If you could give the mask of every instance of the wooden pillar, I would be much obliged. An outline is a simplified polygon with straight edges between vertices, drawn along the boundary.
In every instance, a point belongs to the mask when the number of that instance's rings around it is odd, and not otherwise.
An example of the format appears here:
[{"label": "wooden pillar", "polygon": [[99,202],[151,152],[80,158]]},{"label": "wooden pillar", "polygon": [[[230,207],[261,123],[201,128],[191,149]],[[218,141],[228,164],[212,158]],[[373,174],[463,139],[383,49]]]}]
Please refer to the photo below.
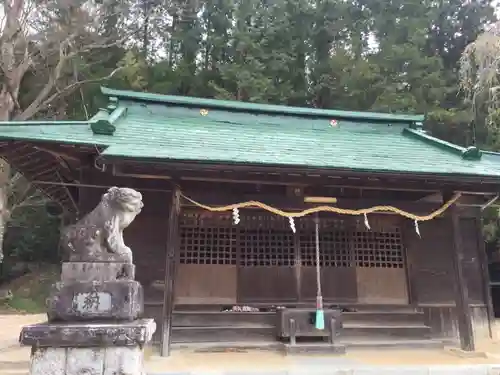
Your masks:
[{"label": "wooden pillar", "polygon": [[460,221],[458,209],[456,205],[453,205],[450,209],[453,239],[453,264],[455,284],[456,315],[458,322],[461,347],[463,351],[475,351],[475,346],[472,325],[471,312],[468,301],[468,294],[466,282],[463,271],[463,264],[464,253],[463,244],[460,227]]},{"label": "wooden pillar", "polygon": [[168,357],[170,353],[173,311],[174,307],[174,287],[177,256],[179,244],[179,225],[180,203],[180,190],[178,186],[172,188],[169,211],[168,227],[167,246],[164,287],[164,298],[162,316],[161,357]]},{"label": "wooden pillar", "polygon": [[480,210],[479,213],[475,220],[476,220],[476,228],[478,239],[478,256],[481,268],[481,273],[483,288],[483,294],[487,309],[487,313],[489,336],[490,338],[494,338],[493,335],[493,326],[495,317],[494,312],[491,293],[490,278],[489,270],[484,238],[483,233],[483,223],[482,214]]},{"label": "wooden pillar", "polygon": [[[297,302],[302,302],[302,289],[301,291],[302,283],[302,276],[301,272],[302,268],[301,266],[302,262],[301,257],[300,240],[299,233],[294,233],[294,262],[295,280],[296,296]],[[298,229],[300,232],[300,227]]]}]

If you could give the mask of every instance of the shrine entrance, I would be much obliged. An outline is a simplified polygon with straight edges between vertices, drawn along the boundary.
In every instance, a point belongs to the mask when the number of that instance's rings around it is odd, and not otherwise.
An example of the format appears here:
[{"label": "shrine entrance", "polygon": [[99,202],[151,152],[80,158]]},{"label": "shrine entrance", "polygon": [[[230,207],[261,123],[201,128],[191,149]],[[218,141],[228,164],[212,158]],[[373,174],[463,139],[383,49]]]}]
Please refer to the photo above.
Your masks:
[{"label": "shrine entrance", "polygon": [[[296,220],[296,234],[291,230],[288,219],[267,213],[252,210],[240,216],[241,221],[235,226],[230,213],[213,213],[187,210],[180,217],[180,248],[176,284],[176,304],[279,304],[314,303],[316,296],[315,229],[313,217],[307,217]],[[321,279],[325,304],[408,304],[406,266],[400,218],[392,215],[373,215],[370,221],[370,230],[357,218],[330,215],[320,216],[319,225]]]}]

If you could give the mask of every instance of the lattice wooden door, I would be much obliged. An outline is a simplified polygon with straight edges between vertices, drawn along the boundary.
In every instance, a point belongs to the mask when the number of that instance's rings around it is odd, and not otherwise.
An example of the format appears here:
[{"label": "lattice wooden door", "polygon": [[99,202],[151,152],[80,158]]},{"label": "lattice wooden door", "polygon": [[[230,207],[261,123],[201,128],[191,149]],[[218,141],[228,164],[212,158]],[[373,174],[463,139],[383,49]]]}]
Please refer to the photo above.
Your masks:
[{"label": "lattice wooden door", "polygon": [[356,271],[358,301],[363,303],[384,304],[408,304],[408,293],[404,247],[402,232],[402,218],[388,215],[378,215],[370,218],[371,229],[366,228],[363,220],[358,219],[355,224],[352,239],[352,246]]},{"label": "lattice wooden door", "polygon": [[234,226],[230,215],[187,211],[182,214],[180,222],[180,245],[179,264],[176,277],[175,289],[176,303],[181,304],[231,304],[236,303],[236,284],[238,228]]},{"label": "lattice wooden door", "polygon": [[243,216],[239,225],[240,231],[240,240],[239,247],[240,251],[238,271],[238,302],[292,302],[297,301],[297,294],[295,268],[295,248],[294,235],[289,226],[287,219],[269,214],[250,213]]},{"label": "lattice wooden door", "polygon": [[[321,217],[319,223],[320,259],[322,290],[324,300],[330,302],[357,302],[356,270],[351,247],[351,233],[348,220],[343,218],[327,216]],[[305,301],[314,301],[316,297],[316,282],[315,253],[316,249],[315,236],[315,225],[312,218],[305,218],[299,221],[300,261],[301,287],[300,300]]]}]

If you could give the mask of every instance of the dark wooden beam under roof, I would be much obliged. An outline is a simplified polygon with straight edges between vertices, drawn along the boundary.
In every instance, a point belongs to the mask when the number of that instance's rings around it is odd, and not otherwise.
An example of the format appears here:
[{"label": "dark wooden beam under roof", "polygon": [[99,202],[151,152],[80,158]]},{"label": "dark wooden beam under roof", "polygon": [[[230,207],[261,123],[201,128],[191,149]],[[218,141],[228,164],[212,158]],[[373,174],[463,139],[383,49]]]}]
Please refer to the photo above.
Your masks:
[{"label": "dark wooden beam under roof", "polygon": [[67,161],[60,155],[56,155],[43,149],[32,143],[16,141],[14,142],[4,142],[0,144],[0,157],[4,158],[12,167],[20,173],[50,199],[58,203],[65,210],[74,214],[77,212],[77,207],[75,194],[69,187],[62,184],[55,185],[51,184],[39,184],[35,181],[50,181],[62,183],[73,181],[75,177],[75,170],[76,166],[70,166]]},{"label": "dark wooden beam under roof", "polygon": [[343,171],[283,168],[269,168],[250,166],[220,166],[203,164],[171,163],[145,163],[126,161],[117,162],[112,167],[114,175],[118,176],[161,180],[176,179],[180,181],[201,181],[245,183],[274,184],[301,186],[326,186],[365,189],[380,189],[398,191],[410,191],[437,192],[445,190],[474,192],[481,193],[493,193],[500,192],[500,179],[465,178],[458,176],[420,176],[389,173],[384,174],[364,172]]}]

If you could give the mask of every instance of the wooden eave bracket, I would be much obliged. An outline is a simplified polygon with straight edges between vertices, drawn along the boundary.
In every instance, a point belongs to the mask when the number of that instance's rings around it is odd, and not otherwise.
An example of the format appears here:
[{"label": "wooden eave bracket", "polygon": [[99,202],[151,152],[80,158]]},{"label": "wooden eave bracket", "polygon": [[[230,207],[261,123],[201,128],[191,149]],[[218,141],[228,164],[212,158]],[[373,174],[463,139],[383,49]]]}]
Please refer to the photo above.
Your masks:
[{"label": "wooden eave bracket", "polygon": [[403,135],[413,137],[418,139],[431,145],[439,148],[443,150],[451,152],[459,156],[465,160],[480,160],[482,156],[482,151],[475,146],[471,146],[467,148],[462,147],[449,142],[447,142],[429,135],[421,128],[417,126],[416,128],[403,128]]}]

